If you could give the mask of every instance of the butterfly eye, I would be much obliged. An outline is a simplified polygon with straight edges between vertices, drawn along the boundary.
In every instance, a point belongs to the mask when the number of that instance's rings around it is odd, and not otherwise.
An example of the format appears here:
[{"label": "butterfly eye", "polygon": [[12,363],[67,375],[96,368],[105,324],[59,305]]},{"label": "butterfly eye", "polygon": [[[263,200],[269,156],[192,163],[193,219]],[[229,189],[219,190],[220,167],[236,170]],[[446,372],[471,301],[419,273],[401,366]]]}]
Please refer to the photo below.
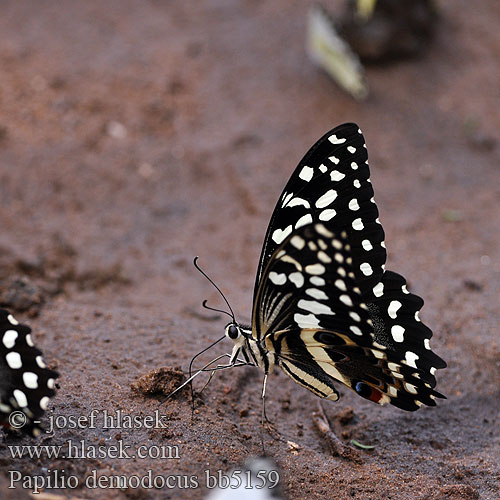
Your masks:
[{"label": "butterfly eye", "polygon": [[234,325],[232,325],[228,327],[227,332],[228,337],[234,340],[235,339],[239,336],[239,332],[238,328]]}]

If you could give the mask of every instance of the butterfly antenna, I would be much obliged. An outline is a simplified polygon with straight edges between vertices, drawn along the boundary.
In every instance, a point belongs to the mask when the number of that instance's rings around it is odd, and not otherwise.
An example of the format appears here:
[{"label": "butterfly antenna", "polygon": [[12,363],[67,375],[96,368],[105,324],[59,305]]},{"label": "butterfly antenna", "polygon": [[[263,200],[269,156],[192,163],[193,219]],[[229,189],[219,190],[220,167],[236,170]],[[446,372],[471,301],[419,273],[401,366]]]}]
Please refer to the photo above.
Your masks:
[{"label": "butterfly antenna", "polygon": [[217,309],[212,308],[206,305],[206,299],[203,303],[203,307],[207,309],[226,314],[232,318],[233,322],[235,322],[235,316],[233,311],[227,299],[219,287],[215,283],[201,268],[198,264],[197,261],[199,257],[197,255],[193,261],[194,266],[216,289],[222,297],[230,310],[230,315],[228,312]]},{"label": "butterfly antenna", "polygon": [[212,307],[207,305],[207,301],[206,299],[202,302],[202,306],[207,309],[211,311],[213,311],[225,314],[234,319],[232,315],[226,311]]}]

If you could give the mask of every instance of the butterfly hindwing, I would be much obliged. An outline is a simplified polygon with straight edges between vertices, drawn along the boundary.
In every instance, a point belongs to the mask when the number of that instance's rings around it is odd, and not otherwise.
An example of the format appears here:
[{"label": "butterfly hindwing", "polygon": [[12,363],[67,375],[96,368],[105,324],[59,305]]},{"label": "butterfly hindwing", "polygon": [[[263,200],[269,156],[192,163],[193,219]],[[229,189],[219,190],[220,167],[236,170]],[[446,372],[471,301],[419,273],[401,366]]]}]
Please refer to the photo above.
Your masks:
[{"label": "butterfly hindwing", "polygon": [[[436,397],[443,396],[422,380],[414,369],[410,370],[403,364],[387,360],[393,356],[379,349],[359,346],[346,336],[327,330],[303,329],[283,332],[274,336],[272,341],[279,353],[279,364],[290,377],[319,396],[333,400],[338,399],[338,392],[333,397],[323,388],[333,385],[334,381],[339,381],[363,397],[379,404],[389,403],[406,410],[416,410],[423,404],[434,406]],[[296,373],[290,374],[290,366],[299,368]]]},{"label": "butterfly hindwing", "polygon": [[446,363],[431,350],[430,343],[432,332],[420,319],[419,313],[424,301],[419,297],[409,292],[407,288],[406,280],[400,275],[391,271],[386,271],[381,279],[367,295],[368,304],[374,327],[375,339],[392,351],[398,351],[405,365],[422,370],[421,375],[422,379],[433,387],[437,384],[434,374],[437,369],[446,367]]},{"label": "butterfly hindwing", "polygon": [[44,412],[50,397],[55,396],[55,380],[58,376],[57,372],[48,368],[43,361],[41,351],[34,346],[31,336],[31,330],[28,326],[21,324],[5,309],[0,309],[0,424],[8,429],[14,429],[8,417],[14,412],[20,412],[25,416],[20,418],[26,422],[17,428],[34,436],[40,434],[41,430],[38,420]]}]

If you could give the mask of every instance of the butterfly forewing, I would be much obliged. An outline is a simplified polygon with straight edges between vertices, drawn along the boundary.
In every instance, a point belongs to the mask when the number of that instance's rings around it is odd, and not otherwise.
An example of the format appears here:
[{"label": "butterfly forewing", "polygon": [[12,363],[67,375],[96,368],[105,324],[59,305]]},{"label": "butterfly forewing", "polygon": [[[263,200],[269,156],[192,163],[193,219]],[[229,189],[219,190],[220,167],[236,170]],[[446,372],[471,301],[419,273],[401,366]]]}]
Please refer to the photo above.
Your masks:
[{"label": "butterfly forewing", "polygon": [[[18,323],[6,309],[0,309],[0,424],[9,429],[18,429],[34,435],[39,434],[41,430],[38,420],[42,415],[50,398],[55,395],[55,380],[58,376],[57,372],[48,368],[43,361],[41,351],[34,346],[31,336],[31,330],[28,326]],[[9,417],[14,411],[23,414],[17,421],[24,421],[24,425],[15,426],[16,421],[9,421]]]},{"label": "butterfly forewing", "polygon": [[[324,222],[333,223],[336,228],[346,228],[351,234],[350,242],[354,252],[369,252],[370,269],[366,266],[358,270],[360,286],[370,287],[382,273],[386,258],[383,229],[378,221],[378,211],[373,198],[373,189],[370,181],[365,140],[358,126],[354,124],[344,124],[325,134],[306,154],[292,175],[276,205],[265,237],[258,268],[254,297],[266,265],[273,253],[286,238],[301,226],[315,222]],[[360,265],[367,261],[363,259]]]},{"label": "butterfly forewing", "polygon": [[256,340],[264,342],[269,351],[274,352],[283,370],[297,382],[322,397],[337,399],[338,395],[333,386],[333,380],[340,381],[364,397],[380,404],[389,402],[405,410],[416,410],[421,404],[435,405],[434,399],[442,396],[434,390],[436,369],[447,365],[430,350],[429,340],[433,332],[420,321],[418,313],[423,304],[423,300],[407,291],[405,278],[385,269],[386,255],[383,230],[380,224],[371,186],[364,139],[356,124],[347,124],[334,129],[317,142],[300,163],[281,196],[268,229],[260,261],[254,298],[252,334]]}]

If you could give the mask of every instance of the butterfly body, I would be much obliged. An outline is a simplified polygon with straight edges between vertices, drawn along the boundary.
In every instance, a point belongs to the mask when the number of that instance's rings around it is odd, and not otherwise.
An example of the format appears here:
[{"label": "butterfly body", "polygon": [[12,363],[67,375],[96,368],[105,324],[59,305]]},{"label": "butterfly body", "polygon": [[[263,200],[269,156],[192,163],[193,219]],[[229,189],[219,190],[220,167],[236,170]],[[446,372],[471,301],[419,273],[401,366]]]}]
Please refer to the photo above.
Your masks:
[{"label": "butterfly body", "polygon": [[334,383],[340,382],[364,398],[379,404],[391,403],[399,408],[412,411],[423,405],[435,406],[435,399],[443,396],[435,390],[435,370],[447,364],[431,350],[429,342],[432,332],[418,317],[424,301],[407,290],[405,278],[385,269],[386,247],[370,180],[365,141],[357,124],[344,124],[327,133],[310,150],[296,168],[278,201],[266,234],[258,268],[255,286],[251,327],[241,326],[235,320],[226,326],[226,336],[235,341],[230,364],[242,356],[244,362],[260,367],[266,375],[277,365],[296,382],[322,398],[336,400],[340,397]]}]

